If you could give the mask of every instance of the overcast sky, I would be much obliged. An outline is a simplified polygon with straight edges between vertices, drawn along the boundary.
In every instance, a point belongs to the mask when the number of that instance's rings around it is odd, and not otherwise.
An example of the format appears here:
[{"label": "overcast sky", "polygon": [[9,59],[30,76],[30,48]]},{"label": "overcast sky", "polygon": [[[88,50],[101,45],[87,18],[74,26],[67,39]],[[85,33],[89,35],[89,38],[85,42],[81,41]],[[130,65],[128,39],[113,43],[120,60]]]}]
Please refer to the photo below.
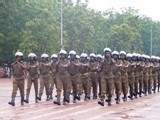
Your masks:
[{"label": "overcast sky", "polygon": [[104,11],[109,8],[113,8],[117,10],[118,11],[121,9],[119,8],[126,7],[132,7],[136,9],[138,9],[140,14],[145,15],[152,18],[153,20],[157,20],[160,21],[160,0],[89,0],[89,7],[97,10]]}]

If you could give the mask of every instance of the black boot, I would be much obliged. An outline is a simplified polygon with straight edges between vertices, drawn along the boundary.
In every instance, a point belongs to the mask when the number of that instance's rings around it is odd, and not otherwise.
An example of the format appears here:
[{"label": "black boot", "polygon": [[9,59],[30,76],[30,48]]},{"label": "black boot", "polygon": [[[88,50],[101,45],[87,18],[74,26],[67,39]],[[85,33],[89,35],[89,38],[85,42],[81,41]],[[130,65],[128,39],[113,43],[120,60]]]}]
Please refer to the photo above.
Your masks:
[{"label": "black boot", "polygon": [[74,96],[73,99],[73,103],[76,103],[76,96]]},{"label": "black boot", "polygon": [[130,98],[132,101],[133,99],[133,94],[132,94],[129,96],[127,97]]},{"label": "black boot", "polygon": [[81,99],[79,94],[77,97],[76,95],[76,99],[80,101]]},{"label": "black boot", "polygon": [[87,96],[85,95],[84,101],[87,101]]},{"label": "black boot", "polygon": [[64,98],[63,101],[63,105],[66,105],[67,103],[66,98]]},{"label": "black boot", "polygon": [[49,95],[47,95],[46,100],[47,101],[51,100],[50,99]]},{"label": "black boot", "polygon": [[125,94],[123,98],[122,96],[123,101],[127,101],[127,96]]},{"label": "black boot", "polygon": [[108,106],[111,106],[111,99],[108,99]]},{"label": "black boot", "polygon": [[98,104],[102,106],[104,106],[104,100],[100,99],[102,100],[98,101]]},{"label": "black boot", "polygon": [[120,102],[120,97],[118,96],[114,99],[116,100],[116,104],[119,104]]},{"label": "black boot", "polygon": [[14,106],[15,106],[15,97],[12,97],[10,102],[7,103],[11,105]]},{"label": "black boot", "polygon": [[68,97],[70,96],[66,97],[66,102],[69,103],[70,103],[70,97]]},{"label": "black boot", "polygon": [[40,96],[36,98],[40,101],[41,101],[41,96],[43,95],[38,95]]},{"label": "black boot", "polygon": [[29,103],[29,97],[30,96],[26,95],[26,99],[24,99],[24,102]]},{"label": "black boot", "polygon": [[52,92],[50,94],[50,99],[53,99]]},{"label": "black boot", "polygon": [[24,105],[24,97],[21,97],[21,105]]},{"label": "black boot", "polygon": [[61,105],[60,99],[58,97],[57,100],[53,102],[54,104]]},{"label": "black boot", "polygon": [[93,96],[93,99],[97,99],[97,95],[95,93]]},{"label": "black boot", "polygon": [[91,98],[89,94],[87,97],[90,101]]},{"label": "black boot", "polygon": [[38,100],[36,95],[35,99],[35,103],[38,103]]}]

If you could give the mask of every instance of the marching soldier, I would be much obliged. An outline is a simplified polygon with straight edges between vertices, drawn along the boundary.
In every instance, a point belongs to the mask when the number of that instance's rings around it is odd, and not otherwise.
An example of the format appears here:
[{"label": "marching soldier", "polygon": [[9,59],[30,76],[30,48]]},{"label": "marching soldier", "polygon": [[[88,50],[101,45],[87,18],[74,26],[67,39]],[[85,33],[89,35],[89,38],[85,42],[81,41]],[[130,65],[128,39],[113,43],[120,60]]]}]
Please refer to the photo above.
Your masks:
[{"label": "marching soldier", "polygon": [[57,73],[56,68],[58,60],[58,55],[56,54],[52,54],[51,57],[51,75],[50,88],[50,99],[53,99],[53,95],[52,97],[54,87],[54,85],[57,89],[56,78]]},{"label": "marching soldier", "polygon": [[18,52],[15,54],[16,60],[15,62],[11,64],[12,68],[13,76],[14,77],[13,82],[13,89],[12,94],[11,101],[7,103],[13,106],[15,106],[15,99],[18,89],[20,90],[21,100],[21,105],[24,105],[24,90],[25,80],[24,82],[25,78],[25,67],[22,61],[23,59],[23,54],[22,52]]},{"label": "marching soldier", "polygon": [[89,84],[89,66],[87,58],[87,54],[86,53],[82,53],[80,57],[80,78],[82,85],[85,95],[85,96],[84,100],[87,101],[87,99],[90,99],[88,86]]},{"label": "marching soldier", "polygon": [[90,73],[90,77],[89,92],[89,96],[91,92],[91,88],[93,88],[93,99],[97,99],[97,93],[98,81],[97,77],[98,67],[98,62],[96,60],[96,55],[93,53],[91,53],[90,56],[89,69]]},{"label": "marching soldier", "polygon": [[112,56],[115,61],[115,66],[113,71],[114,77],[115,92],[116,96],[115,101],[116,99],[116,104],[119,104],[120,102],[121,88],[122,90],[121,85],[122,87],[121,75],[121,71],[122,63],[120,59],[119,58],[119,53],[117,51],[113,51],[112,54]]},{"label": "marching soldier", "polygon": [[49,101],[50,97],[49,99],[50,92],[49,87],[50,89],[49,84],[50,86],[51,73],[50,75],[51,70],[51,66],[48,59],[49,58],[48,54],[45,54],[45,53],[41,55],[42,62],[41,62],[39,67],[40,73],[40,84],[39,97],[38,98],[41,102],[41,97],[43,93],[44,88],[45,86],[46,93],[46,97],[47,95],[46,101]]},{"label": "marching soldier", "polygon": [[33,83],[34,84],[35,94],[35,103],[38,103],[38,98],[37,100],[38,94],[38,66],[36,62],[36,56],[37,58],[36,54],[32,53],[31,52],[28,56],[29,60],[29,64],[27,66],[28,77],[27,84],[26,94],[26,98],[25,102],[28,103],[29,103],[29,96],[32,84]]},{"label": "marching soldier", "polygon": [[128,87],[128,72],[127,74],[128,70],[128,63],[126,59],[126,52],[125,51],[121,51],[120,54],[120,58],[122,61],[121,77],[122,83],[122,91],[124,96],[123,97],[123,101],[127,101]]},{"label": "marching soldier", "polygon": [[114,81],[113,77],[114,79],[113,73],[114,63],[114,59],[113,61],[112,56],[111,49],[109,48],[105,48],[104,51],[104,59],[102,63],[101,70],[101,92],[100,101],[98,101],[98,104],[102,105],[103,106],[104,106],[104,102],[105,96],[106,94],[108,99],[105,101],[108,102],[108,105],[111,106],[111,102],[113,94],[114,88]]},{"label": "marching soldier", "polygon": [[67,105],[65,104],[70,102],[69,98],[70,94],[69,76],[68,69],[69,63],[67,55],[67,52],[65,50],[61,49],[61,51],[59,53],[59,60],[56,67],[57,71],[57,100],[53,102],[55,103],[53,104],[61,105],[61,102],[60,101],[62,89],[63,89],[63,105]]},{"label": "marching soldier", "polygon": [[69,77],[71,81],[71,84],[73,88],[73,103],[76,103],[76,99],[79,100],[80,100],[80,96],[78,96],[78,89],[79,75],[79,63],[76,59],[76,52],[73,50],[69,52],[70,60],[69,67],[68,65],[68,70],[70,77]]}]

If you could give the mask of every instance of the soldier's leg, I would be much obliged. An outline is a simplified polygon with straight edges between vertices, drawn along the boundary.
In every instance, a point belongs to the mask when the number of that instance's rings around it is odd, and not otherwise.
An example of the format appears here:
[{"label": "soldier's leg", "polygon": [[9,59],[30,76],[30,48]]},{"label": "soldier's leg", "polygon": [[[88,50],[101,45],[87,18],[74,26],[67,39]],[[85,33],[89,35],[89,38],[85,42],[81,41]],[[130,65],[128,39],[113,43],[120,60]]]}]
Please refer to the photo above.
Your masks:
[{"label": "soldier's leg", "polygon": [[153,81],[153,89],[154,93],[156,93],[157,83],[157,79],[158,79],[155,74]]},{"label": "soldier's leg", "polygon": [[108,80],[107,84],[108,94],[107,98],[108,96],[108,104],[110,107],[112,98],[114,91],[114,83],[113,79],[109,79],[111,80]]},{"label": "soldier's leg", "polygon": [[24,79],[18,81],[18,86],[20,91],[21,99],[21,105],[25,104],[24,103],[24,89],[25,83]]},{"label": "soldier's leg", "polygon": [[37,100],[38,94],[38,81],[37,77],[34,81],[34,85],[35,95],[35,103],[38,103],[38,98]]},{"label": "soldier's leg", "polygon": [[93,88],[92,83],[92,79],[90,78],[88,78],[88,99],[90,99],[92,88]]},{"label": "soldier's leg", "polygon": [[[63,86],[63,96],[64,96],[63,100],[63,104],[66,105],[66,102],[70,102],[68,100],[69,94],[68,90],[69,92],[68,87],[69,85],[68,84],[69,80],[68,80],[67,76],[63,78],[61,78]],[[69,87],[69,89],[70,89],[70,88]]]},{"label": "soldier's leg", "polygon": [[50,80],[50,99],[53,99],[52,92],[53,94],[54,84],[54,77],[52,76]]},{"label": "soldier's leg", "polygon": [[88,90],[89,82],[90,82],[88,78],[84,78],[82,79],[83,85],[83,86],[85,94],[85,99],[83,100],[87,101],[89,94],[89,88]]},{"label": "soldier's leg", "polygon": [[77,76],[76,78],[71,78],[73,90],[73,103],[76,103],[77,95],[77,78],[76,80]]},{"label": "soldier's leg", "polygon": [[44,87],[44,79],[42,78],[40,78],[40,84],[39,95],[38,100],[42,101],[41,100],[41,97],[43,93]]},{"label": "soldier's leg", "polygon": [[15,79],[13,79],[13,88],[12,92],[11,101],[7,103],[13,106],[15,106],[15,98],[17,94],[18,86],[17,80]]},{"label": "soldier's leg", "polygon": [[56,92],[57,90],[57,100],[53,101],[54,104],[61,105],[60,99],[61,97],[61,93],[63,86],[62,82],[60,78],[61,77],[57,77],[56,82],[57,88]]},{"label": "soldier's leg", "polygon": [[107,83],[106,85],[106,80],[102,75],[100,85],[101,86],[101,90],[100,101],[98,101],[98,105],[99,104],[103,106],[104,106],[104,101],[106,93],[106,87]]},{"label": "soldier's leg", "polygon": [[26,99],[24,101],[27,103],[29,103],[29,96],[32,84],[32,80],[30,78],[29,80],[28,78],[27,83],[26,95]]},{"label": "soldier's leg", "polygon": [[128,82],[126,78],[122,83],[122,89],[124,97],[123,98],[124,101],[127,101],[128,88]]},{"label": "soldier's leg", "polygon": [[115,99],[117,104],[119,104],[120,100],[121,90],[121,82],[117,80],[115,80],[115,89],[116,99]]},{"label": "soldier's leg", "polygon": [[134,90],[134,86],[133,82],[134,84],[133,78],[129,78],[129,88],[130,96],[128,96],[132,101],[133,99]]},{"label": "soldier's leg", "polygon": [[97,93],[98,81],[97,77],[95,76],[94,80],[93,78],[92,80],[93,92],[93,99],[97,99]]},{"label": "soldier's leg", "polygon": [[152,77],[150,76],[148,80],[148,94],[149,94],[153,93],[151,92],[152,86]]},{"label": "soldier's leg", "polygon": [[44,81],[45,88],[46,94],[46,101],[49,101],[50,89],[49,90],[50,86],[49,87],[50,83],[50,77],[47,77]]},{"label": "soldier's leg", "polygon": [[142,93],[143,89],[142,91],[143,85],[143,79],[142,76],[139,80],[139,96],[140,98]]}]

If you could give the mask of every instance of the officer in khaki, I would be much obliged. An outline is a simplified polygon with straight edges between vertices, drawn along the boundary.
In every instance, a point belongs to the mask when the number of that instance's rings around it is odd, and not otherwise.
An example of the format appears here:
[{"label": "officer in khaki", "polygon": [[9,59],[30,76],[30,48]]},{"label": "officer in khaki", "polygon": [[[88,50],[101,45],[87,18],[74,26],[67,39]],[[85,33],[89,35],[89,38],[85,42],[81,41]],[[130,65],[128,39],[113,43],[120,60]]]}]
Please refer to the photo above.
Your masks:
[{"label": "officer in khaki", "polygon": [[23,63],[22,62],[23,58],[23,54],[22,52],[18,52],[15,54],[16,60],[14,63],[12,63],[11,67],[12,65],[13,78],[14,76],[13,83],[13,88],[11,101],[7,103],[13,106],[15,106],[15,98],[17,94],[18,89],[20,90],[21,100],[21,105],[25,104],[24,103],[24,87],[25,83],[24,79],[25,73],[25,67]]},{"label": "officer in khaki", "polygon": [[130,95],[128,97],[132,100],[133,100],[134,90],[135,76],[135,62],[133,61],[133,57],[135,57],[133,52],[133,54],[128,53],[127,55],[127,59],[129,63],[128,70],[128,76],[129,90]]},{"label": "officer in khaki", "polygon": [[56,67],[57,71],[57,100],[53,102],[55,103],[53,104],[61,105],[61,102],[60,101],[62,89],[63,89],[63,105],[67,105],[65,104],[70,102],[69,98],[70,94],[70,89],[68,89],[69,83],[69,77],[68,68],[69,62],[67,58],[67,53],[66,51],[62,49],[59,54],[59,60]]},{"label": "officer in khaki", "polygon": [[98,101],[98,104],[102,105],[103,106],[104,106],[104,102],[105,96],[106,94],[108,99],[105,101],[108,102],[109,107],[111,104],[111,100],[113,95],[114,89],[114,78],[113,80],[114,76],[113,76],[114,60],[113,61],[112,56],[111,49],[109,48],[105,48],[104,51],[104,58],[101,68],[101,92],[100,101]]},{"label": "officer in khaki", "polygon": [[28,77],[27,84],[26,94],[26,98],[25,102],[28,103],[29,103],[29,96],[32,84],[33,83],[34,84],[35,96],[35,103],[38,103],[38,98],[37,100],[38,94],[38,64],[36,62],[36,56],[37,58],[36,54],[32,53],[31,52],[28,56],[29,60],[29,64],[27,66]]},{"label": "officer in khaki", "polygon": [[53,95],[52,97],[54,86],[57,88],[56,79],[57,71],[56,70],[56,66],[58,61],[58,57],[57,54],[52,54],[51,57],[52,61],[51,62],[51,75],[50,88],[50,99],[53,99]]},{"label": "officer in khaki", "polygon": [[114,78],[115,92],[116,96],[115,101],[116,99],[116,104],[119,104],[120,102],[120,98],[122,87],[121,89],[122,84],[121,77],[121,70],[120,72],[122,65],[121,59],[120,61],[119,58],[119,53],[117,51],[113,51],[112,54],[112,56],[115,61],[115,65],[113,70]]},{"label": "officer in khaki", "polygon": [[50,71],[51,73],[51,66],[48,59],[49,58],[48,54],[45,54],[45,53],[41,55],[42,62],[41,62],[39,67],[40,73],[40,86],[39,95],[38,99],[41,100],[41,97],[43,93],[44,88],[45,86],[46,93],[46,97],[47,95],[46,101],[49,101],[50,89],[49,91],[50,86],[49,88],[51,76]]},{"label": "officer in khaki", "polygon": [[123,97],[123,101],[127,101],[128,87],[128,72],[127,74],[128,70],[128,65],[129,65],[127,60],[126,59],[126,52],[125,51],[121,51],[120,54],[120,58],[122,61],[121,75],[122,85],[122,91],[124,96]]},{"label": "officer in khaki", "polygon": [[79,63],[76,59],[76,52],[73,50],[72,49],[69,53],[70,58],[70,62],[68,67],[68,71],[70,76],[69,79],[71,80],[71,84],[73,89],[73,103],[76,103],[76,100],[80,100],[80,96],[78,96],[78,89],[79,75]]},{"label": "officer in khaki", "polygon": [[[93,88],[93,99],[97,99],[97,93],[98,81],[97,77],[98,78],[97,74],[98,70],[98,62],[96,60],[96,55],[93,53],[91,53],[90,56],[89,69],[90,75],[91,85],[89,87],[91,92],[91,88]],[[90,92],[89,93],[90,95]]]},{"label": "officer in khaki", "polygon": [[82,85],[85,95],[84,101],[85,100],[86,102],[89,98],[90,100],[89,93],[89,87],[88,89],[89,81],[89,64],[87,58],[87,54],[86,53],[82,53],[80,57],[80,78]]},{"label": "officer in khaki", "polygon": [[96,58],[97,56],[98,68],[97,77],[98,81],[99,93],[98,94],[100,97],[101,93],[101,84],[100,86],[101,82],[101,78],[100,74],[101,70],[100,72],[101,68],[101,66],[103,59],[102,55],[98,54],[97,54]]}]

